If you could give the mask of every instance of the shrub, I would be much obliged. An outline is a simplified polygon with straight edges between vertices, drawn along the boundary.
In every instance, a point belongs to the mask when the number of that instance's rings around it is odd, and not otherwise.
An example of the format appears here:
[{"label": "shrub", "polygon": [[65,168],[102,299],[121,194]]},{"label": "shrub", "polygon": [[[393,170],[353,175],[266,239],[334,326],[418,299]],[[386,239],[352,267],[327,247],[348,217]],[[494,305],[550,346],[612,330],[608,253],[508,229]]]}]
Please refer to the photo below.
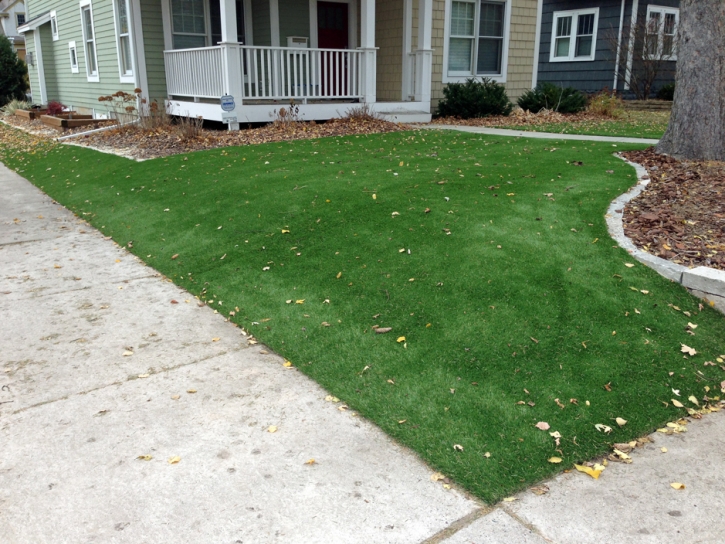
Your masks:
[{"label": "shrub", "polygon": [[437,115],[458,117],[464,119],[485,117],[495,115],[503,115],[507,116],[511,113],[513,106],[506,93],[504,86],[485,77],[481,82],[472,78],[463,83],[452,83],[445,86],[443,90],[444,98],[438,105]]},{"label": "shrub", "polygon": [[661,100],[673,101],[674,97],[675,87],[675,83],[671,83],[662,86],[657,93],[657,98]]},{"label": "shrub", "polygon": [[518,99],[517,103],[523,110],[527,110],[533,113],[537,113],[543,109],[546,109],[563,113],[577,113],[586,109],[587,101],[585,95],[581,92],[571,87],[564,88],[549,82],[538,83],[535,89],[526,92]]},{"label": "shrub", "polygon": [[5,35],[0,35],[0,107],[4,106],[13,99],[23,100],[25,97],[25,92],[28,88],[25,78],[27,74],[27,67],[23,61],[18,58],[16,53],[12,49],[9,39]]},{"label": "shrub", "polygon": [[623,114],[624,108],[623,100],[614,92],[610,92],[607,88],[595,94],[589,98],[589,104],[587,108],[588,111],[594,114],[612,118],[619,117]]},{"label": "shrub", "polygon": [[17,99],[13,99],[4,106],[0,109],[5,116],[10,116],[14,115],[17,110],[22,109],[30,109],[31,106],[29,102],[23,101]]},{"label": "shrub", "polygon": [[51,116],[55,116],[60,114],[64,112],[66,108],[66,106],[59,102],[55,101],[50,101],[47,105],[47,115]]}]

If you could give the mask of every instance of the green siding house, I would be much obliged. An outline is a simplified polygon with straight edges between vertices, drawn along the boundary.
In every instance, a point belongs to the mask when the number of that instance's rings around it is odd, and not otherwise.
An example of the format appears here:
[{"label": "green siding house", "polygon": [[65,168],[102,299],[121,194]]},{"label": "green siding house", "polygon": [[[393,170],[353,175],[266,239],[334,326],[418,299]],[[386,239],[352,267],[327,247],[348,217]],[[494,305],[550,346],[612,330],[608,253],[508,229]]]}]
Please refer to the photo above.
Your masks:
[{"label": "green siding house", "polygon": [[[238,128],[240,123],[271,121],[277,111],[294,101],[301,119],[326,119],[337,117],[362,104],[390,119],[402,121],[427,121],[445,83],[483,74],[507,85],[513,97],[533,84],[536,27],[543,0],[26,0],[27,20],[18,30],[26,39],[31,87],[36,104],[56,100],[75,110],[106,117],[108,110],[97,98],[121,91],[131,93],[140,88],[142,100],[156,100],[177,115],[199,116]],[[461,27],[481,34],[487,26],[452,16],[462,10],[476,18],[496,13],[495,36],[458,36]],[[462,65],[463,45],[473,51]],[[470,66],[476,63],[492,66],[483,72]],[[445,67],[451,58],[456,62],[454,73]],[[494,53],[479,53],[487,43]]]}]

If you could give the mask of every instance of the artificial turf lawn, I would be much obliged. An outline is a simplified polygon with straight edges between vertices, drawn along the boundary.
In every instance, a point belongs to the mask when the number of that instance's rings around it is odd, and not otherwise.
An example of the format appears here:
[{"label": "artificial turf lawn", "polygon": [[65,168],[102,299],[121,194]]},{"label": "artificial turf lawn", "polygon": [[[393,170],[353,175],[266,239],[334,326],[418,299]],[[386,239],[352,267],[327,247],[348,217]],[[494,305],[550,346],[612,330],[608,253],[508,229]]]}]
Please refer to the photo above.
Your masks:
[{"label": "artificial turf lawn", "polygon": [[662,137],[669,122],[670,112],[664,111],[625,111],[621,118],[593,121],[582,121],[562,123],[553,123],[538,125],[526,125],[512,127],[518,130],[570,134],[579,134],[639,138],[658,139]]},{"label": "artificial turf lawn", "polygon": [[[350,406],[420,454],[433,467],[490,503],[567,467],[608,451],[613,443],[633,439],[687,413],[672,406],[671,398],[703,397],[707,385],[716,396],[725,374],[719,366],[702,366],[725,352],[725,318],[676,286],[630,258],[607,235],[604,216],[608,203],[635,183],[634,170],[615,157],[613,144],[508,139],[442,131],[421,131],[220,149],[138,163],[76,147],[60,146],[31,155],[0,146],[0,159],[123,246],[132,241],[132,252],[224,314],[239,308],[231,318]],[[687,359],[680,350],[683,343],[698,349],[698,355]],[[614,427],[609,436],[594,429],[600,423]],[[393,328],[389,334],[374,334],[373,325]],[[685,333],[688,321],[698,325],[695,337]],[[541,420],[552,425],[547,433],[533,426]],[[549,432],[562,433],[559,449]],[[559,466],[546,461],[553,455],[564,459]],[[613,420],[618,416],[629,421],[620,429]]]}]

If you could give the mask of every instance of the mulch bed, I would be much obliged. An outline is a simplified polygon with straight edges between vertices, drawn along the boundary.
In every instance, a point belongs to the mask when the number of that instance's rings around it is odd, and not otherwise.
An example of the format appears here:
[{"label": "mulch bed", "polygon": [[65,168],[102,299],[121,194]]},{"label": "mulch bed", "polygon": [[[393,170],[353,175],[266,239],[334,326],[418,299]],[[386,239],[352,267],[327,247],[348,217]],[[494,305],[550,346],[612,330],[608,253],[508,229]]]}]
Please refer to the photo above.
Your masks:
[{"label": "mulch bed", "polygon": [[651,180],[641,195],[627,204],[624,210],[624,232],[638,247],[654,255],[688,267],[703,266],[725,270],[725,163],[680,161],[655,152],[654,147],[646,150],[622,153],[628,160],[641,164],[647,169]]},{"label": "mulch bed", "polygon": [[[184,138],[176,125],[164,126],[150,130],[145,130],[132,126],[90,134],[71,139],[68,143],[82,145],[136,159],[148,159],[214,148],[336,136],[372,134],[410,130],[411,127],[371,117],[334,119],[322,123],[297,121],[277,121],[261,127],[244,129],[239,131],[213,130],[202,129],[198,137]],[[82,131],[78,129],[61,133],[47,127],[39,122],[11,117],[4,120],[37,136],[56,137]]]},{"label": "mulch bed", "polygon": [[611,119],[600,115],[591,113],[586,111],[574,114],[563,114],[558,112],[547,110],[543,110],[535,114],[520,108],[515,108],[510,116],[493,116],[480,118],[466,119],[462,119],[455,117],[440,117],[433,120],[433,124],[443,124],[452,125],[498,127],[503,126],[512,127],[535,126],[562,123],[596,122]]}]

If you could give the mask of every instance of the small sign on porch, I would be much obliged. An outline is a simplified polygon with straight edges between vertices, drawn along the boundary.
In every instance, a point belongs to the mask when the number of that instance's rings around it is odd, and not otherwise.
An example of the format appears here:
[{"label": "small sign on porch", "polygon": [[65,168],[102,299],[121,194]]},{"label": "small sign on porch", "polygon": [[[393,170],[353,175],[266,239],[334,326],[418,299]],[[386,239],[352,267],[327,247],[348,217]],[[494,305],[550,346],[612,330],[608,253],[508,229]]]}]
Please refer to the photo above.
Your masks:
[{"label": "small sign on porch", "polygon": [[235,108],[235,101],[233,96],[229,95],[225,95],[220,98],[220,102],[222,110],[226,112],[232,112]]},{"label": "small sign on porch", "polygon": [[222,115],[222,122],[225,124],[229,124],[236,123],[238,122],[236,114],[232,114],[227,112],[223,112]]}]

